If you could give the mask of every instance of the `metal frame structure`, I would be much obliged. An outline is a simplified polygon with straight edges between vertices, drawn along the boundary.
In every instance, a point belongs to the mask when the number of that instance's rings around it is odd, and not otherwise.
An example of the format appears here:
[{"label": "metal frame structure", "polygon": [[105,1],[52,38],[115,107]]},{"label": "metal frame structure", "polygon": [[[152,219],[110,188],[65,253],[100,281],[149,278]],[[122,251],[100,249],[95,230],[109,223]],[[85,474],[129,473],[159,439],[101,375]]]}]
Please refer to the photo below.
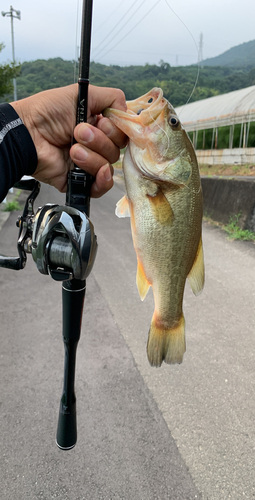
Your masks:
[{"label": "metal frame structure", "polygon": [[197,152],[198,158],[201,163],[227,163],[232,162],[237,163],[254,163],[255,159],[255,86],[251,86],[240,90],[198,101],[176,108],[176,111],[180,118]]}]

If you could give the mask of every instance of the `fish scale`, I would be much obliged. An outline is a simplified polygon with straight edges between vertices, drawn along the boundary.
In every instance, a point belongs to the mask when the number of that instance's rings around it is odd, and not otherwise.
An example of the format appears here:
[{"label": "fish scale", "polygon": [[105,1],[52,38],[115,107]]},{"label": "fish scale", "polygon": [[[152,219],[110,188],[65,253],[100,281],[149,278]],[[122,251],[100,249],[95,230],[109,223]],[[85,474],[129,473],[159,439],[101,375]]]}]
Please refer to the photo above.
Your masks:
[{"label": "fish scale", "polygon": [[126,195],[117,203],[116,214],[120,217],[130,216],[133,242],[137,257],[137,285],[140,296],[143,301],[151,285],[153,290],[155,306],[150,328],[147,347],[148,359],[152,366],[160,366],[164,360],[168,364],[181,363],[186,349],[185,338],[185,322],[182,309],[185,284],[187,276],[193,291],[197,296],[202,290],[204,285],[204,265],[201,230],[202,224],[202,193],[198,165],[194,149],[172,106],[164,97],[161,89],[155,88],[136,100],[127,102],[127,112],[112,109],[108,109],[103,113],[130,138],[123,160],[123,169],[126,191]]}]

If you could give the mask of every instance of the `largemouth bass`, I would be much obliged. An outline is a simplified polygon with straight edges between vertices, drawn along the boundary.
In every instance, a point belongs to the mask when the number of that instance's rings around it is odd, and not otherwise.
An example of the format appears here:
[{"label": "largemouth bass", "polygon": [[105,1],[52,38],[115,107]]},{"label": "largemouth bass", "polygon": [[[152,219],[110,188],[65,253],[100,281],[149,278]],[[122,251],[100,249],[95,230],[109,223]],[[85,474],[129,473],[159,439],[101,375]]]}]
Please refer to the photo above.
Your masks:
[{"label": "largemouth bass", "polygon": [[147,349],[148,361],[154,366],[160,366],[163,360],[167,363],[181,363],[186,349],[185,340],[185,324],[182,307],[185,284],[187,276],[195,296],[200,293],[204,284],[204,265],[201,232],[202,214],[202,193],[198,165],[193,146],[172,106],[164,97],[161,89],[155,88],[143,96],[135,100],[127,102],[127,112],[111,109],[105,110],[104,114],[130,138],[123,160],[123,170],[127,195],[118,202],[115,213],[120,217],[131,216],[131,230],[138,263],[136,282],[141,299],[143,301],[151,285],[153,290],[155,307],[150,328]]}]

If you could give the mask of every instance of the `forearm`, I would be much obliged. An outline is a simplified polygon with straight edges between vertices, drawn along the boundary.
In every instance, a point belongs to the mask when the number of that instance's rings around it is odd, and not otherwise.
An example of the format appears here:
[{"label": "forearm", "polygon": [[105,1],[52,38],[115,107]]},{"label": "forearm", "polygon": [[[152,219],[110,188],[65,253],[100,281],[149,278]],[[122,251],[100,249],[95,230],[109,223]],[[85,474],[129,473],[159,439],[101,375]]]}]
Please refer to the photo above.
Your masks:
[{"label": "forearm", "polygon": [[1,104],[0,107],[0,202],[4,199],[9,189],[24,175],[31,175],[35,172],[37,165],[37,155],[35,147],[31,137],[27,129],[13,107],[8,104]]}]

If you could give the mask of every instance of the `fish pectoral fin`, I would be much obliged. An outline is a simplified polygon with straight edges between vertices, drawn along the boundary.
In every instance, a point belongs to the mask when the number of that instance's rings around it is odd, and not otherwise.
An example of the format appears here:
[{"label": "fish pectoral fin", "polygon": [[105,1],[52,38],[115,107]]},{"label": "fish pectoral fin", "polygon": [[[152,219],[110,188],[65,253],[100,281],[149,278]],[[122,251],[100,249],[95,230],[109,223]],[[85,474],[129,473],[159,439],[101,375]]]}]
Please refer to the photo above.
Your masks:
[{"label": "fish pectoral fin", "polygon": [[204,260],[203,253],[202,238],[200,238],[200,241],[198,247],[197,253],[192,267],[188,275],[188,277],[189,283],[193,292],[196,296],[200,294],[203,289],[204,285]]},{"label": "fish pectoral fin", "polygon": [[174,216],[171,206],[169,202],[160,188],[157,191],[155,196],[150,196],[152,195],[147,194],[148,199],[149,199],[153,214],[155,218],[161,225],[170,224],[173,222]]},{"label": "fish pectoral fin", "polygon": [[124,195],[117,203],[116,205],[115,214],[120,218],[130,217],[130,212],[129,203],[126,195]]},{"label": "fish pectoral fin", "polygon": [[151,285],[147,279],[143,266],[140,260],[138,258],[137,263],[137,269],[136,282],[139,294],[142,301],[144,300],[148,292]]}]

